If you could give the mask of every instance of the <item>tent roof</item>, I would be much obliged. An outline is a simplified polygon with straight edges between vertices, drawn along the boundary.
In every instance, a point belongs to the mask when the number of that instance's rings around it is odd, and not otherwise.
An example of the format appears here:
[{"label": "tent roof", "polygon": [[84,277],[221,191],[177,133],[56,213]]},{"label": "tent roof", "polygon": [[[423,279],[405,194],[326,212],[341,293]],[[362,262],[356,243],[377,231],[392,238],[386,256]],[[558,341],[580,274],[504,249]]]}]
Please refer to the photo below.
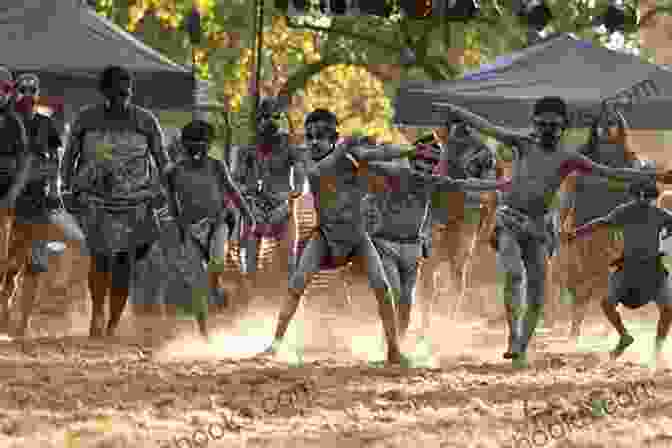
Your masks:
[{"label": "tent roof", "polygon": [[95,91],[97,79],[103,68],[109,65],[118,65],[128,68],[136,78],[136,103],[150,108],[187,109],[193,104],[194,88],[193,75],[188,68],[174,63],[84,5],[81,0],[3,0],[0,4],[0,49],[3,64],[15,72],[35,72],[40,76],[45,93],[50,96],[63,95],[66,103],[74,104],[75,108],[96,101]]},{"label": "tent roof", "polygon": [[525,49],[497,58],[493,64],[487,64],[457,80],[441,82],[409,81],[400,86],[395,117],[395,122],[405,125],[438,125],[445,120],[441,105],[447,103],[465,106],[499,124],[517,128],[526,128],[532,103],[543,96],[559,96],[567,101],[576,126],[585,126],[589,121],[586,116],[599,114],[601,102],[609,98],[614,99],[636,86],[639,104],[631,108],[644,116],[630,118],[638,123],[635,127],[670,127],[651,116],[651,110],[656,110],[661,101],[652,102],[647,99],[655,96],[671,98],[666,103],[672,102],[672,72],[662,67],[644,61],[638,57],[615,51],[581,40],[570,34],[561,33],[546,38]]}]

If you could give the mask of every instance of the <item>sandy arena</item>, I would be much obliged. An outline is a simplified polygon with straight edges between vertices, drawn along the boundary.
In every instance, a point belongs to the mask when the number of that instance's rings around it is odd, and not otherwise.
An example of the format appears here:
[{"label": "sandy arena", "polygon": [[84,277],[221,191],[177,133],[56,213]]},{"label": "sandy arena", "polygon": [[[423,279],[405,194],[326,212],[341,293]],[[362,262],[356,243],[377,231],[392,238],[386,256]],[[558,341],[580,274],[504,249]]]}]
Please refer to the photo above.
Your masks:
[{"label": "sandy arena", "polygon": [[[427,339],[419,340],[417,329],[410,335],[408,349],[417,367],[410,369],[383,367],[382,330],[376,317],[374,297],[358,285],[352,309],[323,294],[310,297],[290,328],[287,351],[274,361],[251,358],[269,343],[278,308],[255,306],[254,315],[234,328],[217,331],[211,345],[196,340],[193,321],[139,321],[130,310],[125,314],[120,337],[95,343],[87,338],[88,316],[82,308],[62,330],[70,336],[34,339],[21,343],[6,338],[1,342],[0,447],[118,448],[207,446],[212,447],[484,447],[672,447],[672,379],[667,359],[654,371],[650,362],[657,314],[653,306],[625,315],[636,341],[621,361],[609,362],[607,352],[616,344],[616,333],[607,333],[605,322],[594,308],[586,323],[585,335],[578,344],[567,341],[568,322],[557,321],[554,329],[543,329],[530,352],[531,369],[515,372],[501,357],[506,342],[504,325],[492,323],[501,310],[490,287],[470,296],[471,315],[454,323],[437,315]],[[607,413],[581,414],[581,403],[593,403],[606,393],[622,389],[622,382],[654,381],[652,396],[638,396],[636,401],[619,407],[612,401]],[[584,417],[580,424],[550,426],[551,433],[536,432],[534,444],[512,443],[514,430],[528,422],[529,434],[535,431],[533,416],[546,408]],[[151,343],[136,329],[152,326],[158,336],[160,324],[178,338],[158,337]],[[554,416],[537,417],[538,423]],[[451,297],[445,294],[443,309]]]}]

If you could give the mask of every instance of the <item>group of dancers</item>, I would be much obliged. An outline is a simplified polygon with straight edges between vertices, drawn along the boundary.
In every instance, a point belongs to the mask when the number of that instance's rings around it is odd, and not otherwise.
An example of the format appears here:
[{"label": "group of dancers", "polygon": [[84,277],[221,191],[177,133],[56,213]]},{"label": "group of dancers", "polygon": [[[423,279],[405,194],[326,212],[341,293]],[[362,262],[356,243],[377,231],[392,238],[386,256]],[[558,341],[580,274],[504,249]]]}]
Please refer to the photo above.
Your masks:
[{"label": "group of dancers", "polygon": [[[558,242],[557,228],[549,224],[549,215],[554,212],[549,197],[555,196],[562,182],[571,174],[609,178],[631,183],[633,201],[623,206],[640,208],[649,203],[657,181],[669,181],[669,174],[630,168],[614,168],[598,163],[581,153],[564,147],[560,142],[567,127],[567,106],[561,98],[547,97],[536,102],[531,118],[532,134],[521,134],[498,127],[460,107],[452,106],[449,110],[459,120],[513,148],[511,179],[456,179],[445,174],[450,154],[444,154],[437,173],[431,174],[412,168],[407,159],[420,156],[418,148],[406,148],[390,145],[372,145],[365,141],[338,138],[336,116],[327,110],[316,110],[306,117],[305,128],[308,157],[303,158],[300,171],[309,184],[318,217],[318,225],[290,272],[288,298],[280,312],[273,343],[264,353],[271,355],[276,353],[311,278],[322,269],[344,265],[354,259],[362,260],[367,270],[369,283],[376,297],[387,343],[387,360],[393,364],[405,361],[398,345],[406,334],[410,320],[418,262],[426,251],[428,219],[434,193],[449,191],[499,191],[493,243],[506,274],[508,295],[506,303],[509,329],[509,346],[503,357],[517,366],[527,365],[526,352],[542,313],[544,303],[547,258]],[[616,358],[632,340],[615,316],[615,303],[633,306],[633,296],[642,304],[654,299],[662,307],[656,349],[658,353],[670,326],[664,303],[668,286],[660,264],[657,242],[664,219],[648,220],[639,213],[627,212],[630,219],[650,227],[646,243],[636,244],[627,231],[624,268],[609,279],[612,287],[603,307],[607,316],[622,336],[619,346],[611,353]],[[648,266],[659,281],[640,286],[637,270]],[[377,219],[366,219],[372,208]],[[300,191],[290,194],[290,201],[300,196]],[[590,227],[580,227],[579,236],[584,234]]]},{"label": "group of dancers", "polygon": [[[364,266],[376,300],[385,335],[388,362],[401,365],[407,361],[400,348],[410,325],[419,268],[423,259],[431,259],[432,217],[452,212],[444,207],[446,195],[490,193],[486,214],[494,212],[494,232],[491,240],[506,278],[509,342],[504,357],[517,366],[526,366],[528,346],[541,317],[545,299],[547,259],[559,244],[558,226],[550,225],[555,211],[551,200],[569,175],[609,178],[629,183],[632,200],[603,217],[582,224],[571,238],[583,238],[603,224],[623,226],[625,245],[623,267],[609,277],[609,295],[601,302],[605,314],[621,337],[612,355],[618,358],[633,341],[615,308],[620,303],[633,309],[654,300],[661,309],[655,350],[659,354],[672,322],[672,295],[659,251],[659,232],[672,227],[672,214],[655,206],[658,182],[670,182],[672,174],[633,168],[618,168],[599,163],[584,153],[567,148],[560,142],[568,126],[567,104],[558,96],[537,100],[531,115],[531,133],[525,134],[499,127],[459,106],[449,106],[452,116],[443,135],[435,135],[441,143],[441,157],[434,173],[421,170],[414,161],[427,155],[423,146],[378,145],[366,138],[340,138],[336,114],[319,108],[305,116],[305,146],[292,145],[277,123],[282,108],[275,99],[265,99],[259,106],[257,144],[235,148],[226,163],[209,156],[216,130],[206,121],[194,120],[183,128],[180,139],[181,157],[171,160],[157,119],[148,111],[132,104],[133,77],[122,67],[109,67],[101,75],[100,88],[107,102],[83,110],[74,122],[60,169],[65,190],[74,196],[80,208],[76,219],[67,213],[46,213],[54,191],[47,191],[45,178],[30,179],[33,156],[52,153],[60,144],[54,132],[35,130],[30,138],[12,100],[17,87],[8,71],[0,71],[3,148],[4,210],[29,219],[31,229],[43,222],[59,229],[59,236],[30,234],[25,241],[57,239],[77,242],[93,258],[89,281],[93,304],[90,336],[102,336],[105,298],[110,295],[110,316],[106,332],[113,335],[126,304],[134,262],[145,257],[159,237],[156,209],[166,207],[180,244],[191,246],[208,270],[206,292],[193,297],[204,302],[195,317],[201,333],[207,337],[207,303],[220,293],[223,261],[233,240],[241,246],[240,280],[243,302],[250,299],[250,276],[257,270],[260,242],[264,237],[292,239],[289,260],[288,294],[280,310],[272,344],[262,354],[274,356],[312,279],[322,270],[359,262]],[[510,147],[513,152],[511,178],[497,177],[490,153],[474,142],[469,127]],[[310,194],[318,222],[308,239],[296,240],[296,201]],[[39,251],[29,251],[25,243],[15,250],[29,255],[32,274],[40,273]],[[37,213],[29,214],[19,197],[44,198]],[[35,96],[36,77],[30,75],[17,85]],[[22,299],[24,315],[19,333],[25,331],[33,301]],[[17,257],[5,253],[4,276]],[[7,320],[8,306],[5,300],[2,314]]]}]

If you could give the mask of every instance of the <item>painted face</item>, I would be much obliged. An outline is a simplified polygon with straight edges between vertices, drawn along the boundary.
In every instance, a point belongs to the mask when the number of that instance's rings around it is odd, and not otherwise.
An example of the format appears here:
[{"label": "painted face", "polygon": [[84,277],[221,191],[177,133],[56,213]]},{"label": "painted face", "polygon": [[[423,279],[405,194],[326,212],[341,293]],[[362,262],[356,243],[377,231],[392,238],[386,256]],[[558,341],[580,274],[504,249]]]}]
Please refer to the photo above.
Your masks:
[{"label": "painted face", "polygon": [[327,156],[333,149],[333,142],[334,130],[330,123],[319,121],[320,122],[309,123],[306,128],[305,141],[310,150],[314,160],[319,160]]},{"label": "painted face", "polygon": [[22,78],[17,86],[16,105],[17,112],[26,113],[33,112],[36,105],[39,94],[38,79],[30,78]]},{"label": "painted face", "polygon": [[535,136],[536,136],[540,145],[547,150],[554,150],[562,137],[564,130],[564,119],[560,114],[554,113],[542,113],[533,117],[532,122]]},{"label": "painted face", "polygon": [[195,140],[187,139],[183,139],[182,144],[186,152],[190,159],[196,162],[201,162],[207,157],[209,146],[208,142],[204,141]]}]

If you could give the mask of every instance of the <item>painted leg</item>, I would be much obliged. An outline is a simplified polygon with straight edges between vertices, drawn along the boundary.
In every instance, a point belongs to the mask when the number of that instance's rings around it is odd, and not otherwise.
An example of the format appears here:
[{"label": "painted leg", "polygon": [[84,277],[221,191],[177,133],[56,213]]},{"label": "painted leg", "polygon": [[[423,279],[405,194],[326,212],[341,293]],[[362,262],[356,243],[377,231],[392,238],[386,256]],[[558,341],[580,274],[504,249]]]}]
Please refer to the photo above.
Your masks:
[{"label": "painted leg", "polygon": [[344,287],[344,300],[345,304],[349,309],[352,305],[352,277],[353,273],[352,268],[352,263],[348,263],[340,272]]},{"label": "painted leg", "polygon": [[384,266],[378,253],[371,240],[367,237],[364,242],[363,247],[363,256],[365,257],[369,284],[375,295],[378,305],[378,310],[383,326],[387,347],[387,362],[393,364],[400,364],[403,358],[399,346],[399,336],[397,314],[398,295],[387,279]]},{"label": "painted leg", "polygon": [[23,284],[20,293],[21,318],[16,330],[16,336],[21,338],[25,337],[29,329],[30,321],[36,299],[39,297],[45,283],[44,280],[44,276],[37,273],[33,273],[28,270],[25,276]]},{"label": "painted leg", "polygon": [[112,287],[110,290],[110,314],[107,329],[107,336],[111,337],[115,335],[117,328],[119,324],[128,300],[129,294],[129,288]]},{"label": "painted leg", "polygon": [[522,347],[525,343],[525,334],[526,328],[523,323],[525,316],[526,292],[524,288],[525,270],[520,246],[515,236],[509,231],[502,229],[497,234],[499,251],[498,255],[499,267],[503,270],[499,274],[500,279],[504,282],[504,303],[507,314],[507,322],[509,329],[509,349],[504,354],[504,359],[514,359],[525,351]]},{"label": "painted leg", "polygon": [[663,349],[663,345],[668,336],[672,320],[672,288],[669,281],[669,278],[666,278],[661,289],[657,302],[659,310],[659,318],[657,326],[657,332],[654,355],[656,360],[660,360],[661,354]]},{"label": "painted leg", "polygon": [[288,288],[289,287],[287,299],[283,305],[279,314],[272,345],[265,350],[263,354],[273,355],[277,352],[277,348],[282,342],[290,323],[295,315],[301,300],[313,276],[318,273],[325,257],[328,253],[328,247],[326,241],[321,238],[316,238],[309,241],[308,244],[303,252],[296,270],[289,280]]},{"label": "painted leg", "polygon": [[23,269],[20,270],[12,269],[6,273],[2,281],[3,285],[0,294],[0,331],[10,331],[11,309],[11,304],[16,303],[15,298],[20,288],[20,279],[23,274]]},{"label": "painted leg", "polygon": [[611,351],[610,356],[612,359],[616,359],[620,357],[630,345],[634,342],[634,338],[628,333],[624,325],[620,313],[616,310],[617,304],[609,300],[609,298],[605,298],[601,303],[603,312],[612,326],[614,327],[619,334],[619,341],[616,347]]},{"label": "painted leg", "polygon": [[434,296],[434,271],[435,267],[432,259],[431,259],[424,262],[419,276],[421,289],[421,303],[422,325],[422,331],[424,335],[429,334],[431,323],[435,297]]},{"label": "painted leg", "polygon": [[577,339],[581,336],[587,308],[593,293],[593,289],[589,284],[584,284],[577,288],[571,288],[570,293],[575,298],[572,307],[572,320],[570,337]]},{"label": "painted leg", "polygon": [[105,320],[105,304],[108,293],[110,291],[112,282],[112,276],[110,272],[106,272],[101,269],[101,273],[98,269],[104,266],[96,266],[95,257],[92,257],[92,265],[89,273],[88,280],[92,305],[92,313],[90,327],[90,337],[94,338],[98,338],[103,336]]},{"label": "painted leg", "polygon": [[[523,333],[524,338],[518,348],[523,354],[526,353],[530,342],[535,333],[537,328],[543,317],[545,301],[547,273],[547,261],[548,257],[546,247],[543,243],[528,240],[523,247],[523,258],[525,266],[527,281],[527,293],[525,307],[525,316],[522,322],[524,328]],[[514,353],[518,350],[514,349]]]}]

